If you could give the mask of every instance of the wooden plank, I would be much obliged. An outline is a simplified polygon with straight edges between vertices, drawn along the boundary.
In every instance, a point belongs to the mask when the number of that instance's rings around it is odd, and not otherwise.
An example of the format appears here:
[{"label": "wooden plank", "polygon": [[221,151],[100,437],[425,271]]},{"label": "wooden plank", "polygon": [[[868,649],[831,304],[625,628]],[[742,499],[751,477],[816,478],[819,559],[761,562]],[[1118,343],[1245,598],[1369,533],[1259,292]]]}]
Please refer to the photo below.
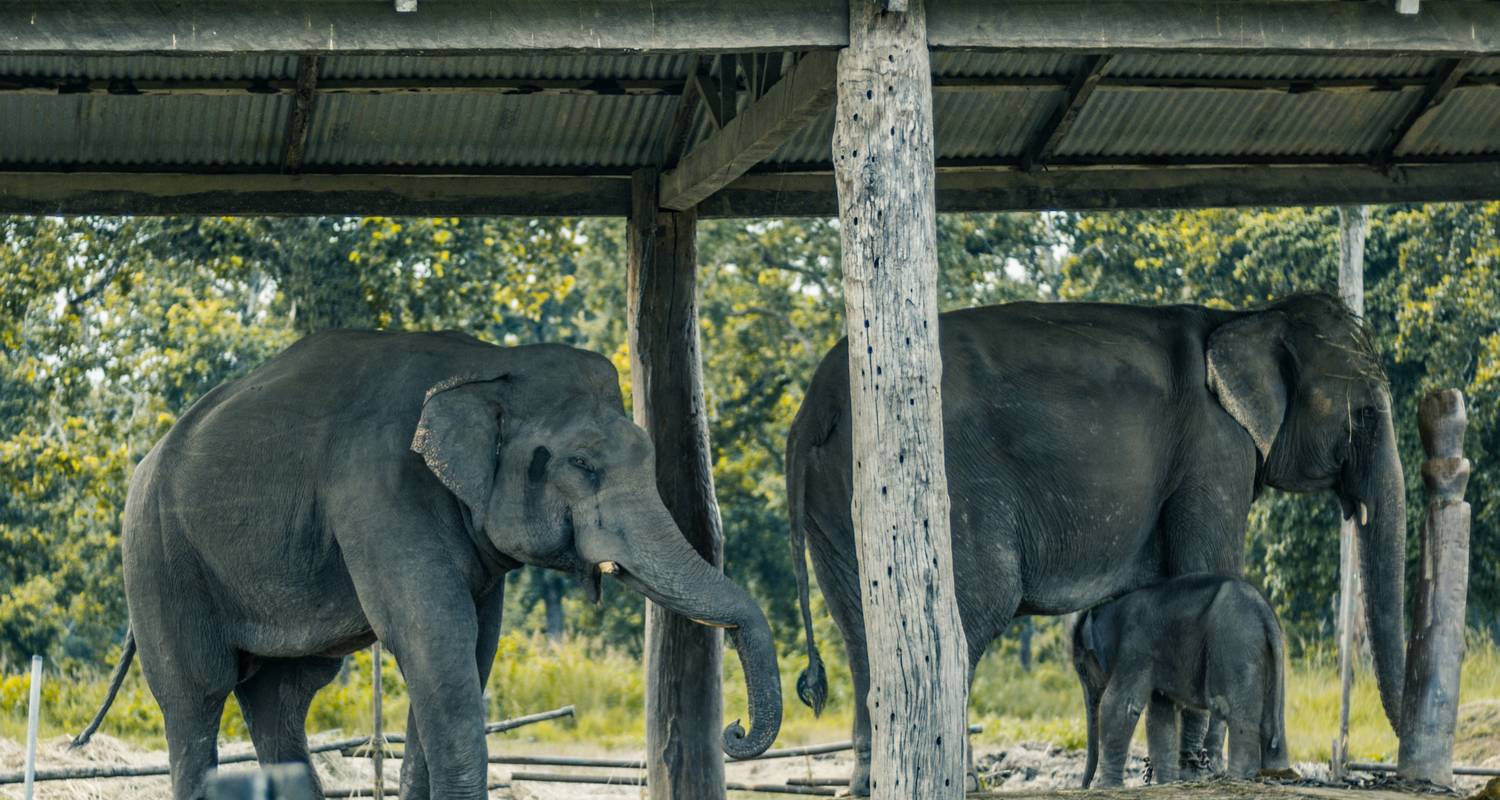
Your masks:
[{"label": "wooden plank", "polygon": [[745,173],[807,125],[813,118],[833,104],[836,55],[820,52],[807,55],[761,98],[712,136],[689,151],[675,168],[663,175],[661,181],[661,206],[673,209],[688,209]]},{"label": "wooden plank", "polygon": [[303,56],[298,58],[296,89],[293,105],[289,112],[280,164],[282,172],[297,172],[301,168],[308,142],[314,99],[318,78],[319,57],[315,56]]},{"label": "wooden plank", "polygon": [[1021,170],[1032,171],[1043,165],[1051,156],[1073,125],[1111,61],[1111,56],[1088,56],[1078,73],[1072,78],[1054,112],[1028,145],[1021,158]]},{"label": "wooden plank", "polygon": [[933,48],[1084,52],[1169,52],[1286,54],[1478,56],[1500,54],[1500,4],[1475,0],[1428,0],[1417,17],[1394,14],[1387,4],[1307,0],[1219,2],[1204,0],[932,0],[929,14],[928,41]]},{"label": "wooden plank", "polygon": [[659,0],[655,2],[601,4],[595,0],[480,0],[424,4],[418,13],[399,14],[386,2],[300,2],[296,0],[207,0],[193,3],[141,0],[101,3],[84,0],[6,0],[0,3],[0,53],[113,54],[138,53],[203,54],[250,53],[395,53],[428,54],[630,52],[686,53],[837,48],[847,41],[846,10],[842,0],[761,0],[755,3],[727,3],[720,0]]},{"label": "wooden plank", "polygon": [[[1158,169],[1116,168],[1085,169],[1056,167],[1030,174],[1008,169],[940,169],[937,175],[937,205],[940,212],[1218,207],[1282,205],[1332,205],[1358,203],[1457,202],[1500,199],[1500,155],[1487,162],[1399,165],[1382,172],[1367,165],[1301,165],[1293,167],[1232,166]],[[744,176],[698,205],[701,218],[835,216],[838,211],[832,176],[823,172],[791,174],[757,173]]]},{"label": "wooden plank", "polygon": [[[967,648],[956,599],[944,454],[937,290],[938,267],[934,197],[934,131],[924,1],[910,0],[905,14],[885,13],[877,0],[850,0],[850,47],[839,55],[836,72],[837,100],[832,148],[838,194],[850,388],[853,465],[852,510],[869,665],[868,696],[853,699],[871,710],[870,731],[856,731],[856,740],[870,736],[870,763],[856,765],[854,792],[867,788],[876,800],[903,798],[963,798],[966,778]],[[869,787],[858,785],[867,765]]]},{"label": "wooden plank", "polygon": [[689,138],[693,132],[693,126],[698,108],[704,101],[703,94],[698,89],[699,84],[692,80],[703,68],[705,59],[700,56],[694,58],[688,73],[689,77],[688,89],[680,97],[667,131],[662,138],[662,149],[659,163],[666,167],[675,166],[680,159]]},{"label": "wooden plank", "polygon": [[[641,170],[632,178],[631,213],[628,223],[628,319],[635,422],[648,432],[657,452],[656,481],[663,501],[685,537],[707,562],[723,569],[722,531],[714,490],[701,365],[696,290],[695,213],[658,209],[657,171]],[[721,629],[701,625],[648,601],[645,644],[648,790],[652,800],[711,800],[725,797],[724,759],[720,749],[723,706],[720,683],[723,642]]]},{"label": "wooden plank", "polygon": [[624,216],[629,210],[629,179],[574,176],[526,177],[383,175],[240,175],[0,172],[0,213],[57,214],[219,215],[224,214],[290,216],[313,215],[419,215]]},{"label": "wooden plank", "polygon": [[[847,5],[839,0],[768,0],[752,3],[688,0],[603,6],[592,0],[491,0],[432,4],[413,14],[396,14],[388,5],[372,2],[315,3],[275,0],[163,3],[135,0],[104,4],[75,0],[9,0],[0,4],[0,53],[111,54],[134,53],[395,53],[432,54],[612,52],[732,52],[836,49],[848,44]],[[1288,54],[1479,56],[1500,54],[1500,7],[1482,0],[1427,0],[1418,16],[1399,15],[1379,3],[1351,3],[1328,0],[1249,0],[1232,3],[1194,0],[932,0],[927,38],[933,47],[1072,52],[1214,52]]]},{"label": "wooden plank", "polygon": [[1402,705],[1397,775],[1404,779],[1448,786],[1453,780],[1452,751],[1460,697],[1460,678],[1465,646],[1466,599],[1468,586],[1471,506],[1463,499],[1472,466],[1462,451],[1467,418],[1463,396],[1457,389],[1433,390],[1420,402],[1419,429],[1426,458],[1422,471],[1428,503],[1422,532],[1421,557],[1414,603]]},{"label": "wooden plank", "polygon": [[1444,61],[1422,92],[1421,96],[1411,110],[1389,130],[1377,153],[1376,164],[1383,165],[1391,163],[1402,149],[1413,140],[1430,124],[1438,109],[1465,76],[1474,63],[1476,59],[1449,59]]}]

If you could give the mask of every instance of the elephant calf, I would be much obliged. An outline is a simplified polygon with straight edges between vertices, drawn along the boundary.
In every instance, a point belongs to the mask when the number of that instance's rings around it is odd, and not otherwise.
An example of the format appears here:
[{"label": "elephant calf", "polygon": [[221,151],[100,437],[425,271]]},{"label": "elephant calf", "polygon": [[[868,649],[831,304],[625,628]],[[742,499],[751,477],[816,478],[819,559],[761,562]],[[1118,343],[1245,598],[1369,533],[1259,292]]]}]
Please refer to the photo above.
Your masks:
[{"label": "elephant calf", "polygon": [[1290,769],[1285,745],[1283,647],[1281,629],[1272,609],[1256,589],[1239,578],[1200,574],[1179,577],[1131,593],[1082,613],[1073,630],[1073,659],[1084,690],[1088,725],[1088,754],[1083,786],[1090,787],[1103,750],[1100,786],[1121,786],[1130,743],[1140,714],[1149,704],[1148,739],[1153,768],[1160,783],[1176,779],[1179,708],[1210,712],[1228,725],[1230,776],[1251,778],[1261,771]]}]

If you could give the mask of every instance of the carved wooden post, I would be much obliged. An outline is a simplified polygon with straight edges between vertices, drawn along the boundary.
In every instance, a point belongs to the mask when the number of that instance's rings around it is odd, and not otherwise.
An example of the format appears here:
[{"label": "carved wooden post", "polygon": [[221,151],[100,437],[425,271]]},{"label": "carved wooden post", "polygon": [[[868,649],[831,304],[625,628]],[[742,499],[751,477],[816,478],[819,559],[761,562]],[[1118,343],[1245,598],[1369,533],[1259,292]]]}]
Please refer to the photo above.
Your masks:
[{"label": "carved wooden post", "polygon": [[854,468],[853,509],[871,674],[868,702],[873,737],[871,789],[875,798],[957,798],[964,794],[967,649],[955,599],[941,408],[931,82],[923,0],[911,0],[904,12],[884,12],[878,0],[850,1],[850,45],[839,55],[833,153],[839,200],[851,387]]},{"label": "carved wooden post", "polygon": [[[1338,734],[1332,746],[1331,771],[1335,779],[1343,777],[1348,757],[1348,739],[1350,700],[1359,621],[1363,619],[1358,563],[1357,522],[1352,517],[1342,520],[1340,531],[1340,581],[1337,625],[1340,661],[1341,695]],[[1339,295],[1346,305],[1360,318],[1364,312],[1364,247],[1368,228],[1369,210],[1367,206],[1343,206],[1338,209],[1340,225],[1340,264],[1338,278]]]},{"label": "carved wooden post", "polygon": [[[628,291],[634,418],[651,435],[657,454],[656,477],[662,499],[686,538],[709,563],[722,567],[722,534],[713,485],[701,367],[696,299],[695,210],[676,212],[658,208],[658,173],[642,169],[633,176],[632,214],[628,225]],[[724,721],[721,691],[722,631],[692,622],[648,601],[646,627],[646,699],[648,787],[652,799],[706,800],[725,797],[721,727]]]},{"label": "carved wooden post", "polygon": [[1463,657],[1469,557],[1470,505],[1463,500],[1471,465],[1461,452],[1467,418],[1463,397],[1457,389],[1430,392],[1420,404],[1419,427],[1427,459],[1422,470],[1428,501],[1421,550],[1421,571],[1417,583],[1402,710],[1398,770],[1399,776],[1447,785],[1452,782],[1452,750],[1459,697],[1460,674]]}]

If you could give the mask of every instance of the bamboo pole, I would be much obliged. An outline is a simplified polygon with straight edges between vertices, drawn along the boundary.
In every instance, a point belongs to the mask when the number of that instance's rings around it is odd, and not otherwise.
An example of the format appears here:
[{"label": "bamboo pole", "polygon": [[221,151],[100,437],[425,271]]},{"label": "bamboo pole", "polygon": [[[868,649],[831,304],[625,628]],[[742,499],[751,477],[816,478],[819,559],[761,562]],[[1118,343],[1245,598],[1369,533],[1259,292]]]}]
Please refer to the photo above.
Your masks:
[{"label": "bamboo pole", "polygon": [[32,800],[36,781],[35,768],[38,735],[41,710],[41,687],[43,658],[39,655],[33,655],[31,662],[26,750],[24,768],[24,800]]},{"label": "bamboo pole", "polygon": [[[104,779],[160,776],[171,774],[167,764],[137,766],[109,765],[41,770],[36,772],[35,780],[39,782],[63,780]],[[575,715],[575,706],[569,705],[556,709],[516,718],[487,723],[486,733],[502,732],[548,720]],[[308,753],[339,752],[352,756],[354,749],[370,746],[371,737],[364,736],[336,740],[310,747]],[[218,760],[221,765],[256,761],[256,755],[252,752],[223,755]],[[15,784],[24,782],[24,770],[10,773],[0,773],[0,785]],[[404,735],[393,734],[384,738],[387,743],[404,744]]]},{"label": "bamboo pole", "polygon": [[[647,779],[637,775],[586,775],[553,773],[513,772],[511,776],[512,782],[528,781],[533,782],[566,783],[623,786],[649,786]],[[724,788],[731,791],[817,796],[836,796],[839,791],[831,787],[767,784],[746,784],[734,782],[726,782]]]},{"label": "bamboo pole", "polygon": [[[1500,777],[1500,767],[1483,767],[1464,765],[1454,765],[1451,772],[1455,775],[1460,775],[1486,777]],[[1398,765],[1378,762],[1351,762],[1347,764],[1348,770],[1387,773],[1398,771]]]},{"label": "bamboo pole", "polygon": [[372,680],[373,730],[371,743],[373,775],[373,797],[377,800],[382,800],[384,793],[383,767],[385,744],[383,725],[383,706],[382,647],[378,640],[372,644]]}]

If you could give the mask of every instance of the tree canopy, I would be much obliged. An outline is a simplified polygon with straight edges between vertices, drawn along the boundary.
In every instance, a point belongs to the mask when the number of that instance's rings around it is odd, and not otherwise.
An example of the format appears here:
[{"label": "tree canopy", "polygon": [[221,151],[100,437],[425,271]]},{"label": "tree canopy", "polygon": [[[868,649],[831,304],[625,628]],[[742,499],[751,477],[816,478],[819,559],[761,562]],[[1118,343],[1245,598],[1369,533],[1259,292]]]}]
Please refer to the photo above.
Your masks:
[{"label": "tree canopy", "polygon": [[[617,366],[629,401],[623,224],[611,220],[435,218],[0,218],[0,662],[17,663],[33,652],[98,663],[126,625],[118,552],[119,523],[131,469],[183,411],[208,389],[255,366],[307,332],[332,327],[462,330],[495,343],[565,342],[607,354]],[[705,381],[728,571],[760,600],[784,642],[795,641],[796,621],[781,477],[785,434],[816,364],[842,332],[837,222],[812,219],[702,222],[698,234]],[[1294,291],[1336,289],[1337,225],[1334,209],[1286,208],[1074,214],[947,215],[939,218],[942,305],[946,309],[1023,299],[1253,306]],[[1469,401],[1474,527],[1470,607],[1474,622],[1494,627],[1500,607],[1500,479],[1484,466],[1500,440],[1500,203],[1383,207],[1375,210],[1366,256],[1366,318],[1393,389],[1414,532],[1422,511],[1415,409],[1422,392],[1441,385],[1461,388]],[[1269,493],[1254,508],[1247,561],[1295,639],[1314,640],[1331,630],[1337,569],[1338,505],[1330,498]],[[601,606],[588,605],[567,577],[527,569],[516,575],[507,597],[507,626],[582,631],[635,650],[641,635],[641,599],[612,589]]]}]

